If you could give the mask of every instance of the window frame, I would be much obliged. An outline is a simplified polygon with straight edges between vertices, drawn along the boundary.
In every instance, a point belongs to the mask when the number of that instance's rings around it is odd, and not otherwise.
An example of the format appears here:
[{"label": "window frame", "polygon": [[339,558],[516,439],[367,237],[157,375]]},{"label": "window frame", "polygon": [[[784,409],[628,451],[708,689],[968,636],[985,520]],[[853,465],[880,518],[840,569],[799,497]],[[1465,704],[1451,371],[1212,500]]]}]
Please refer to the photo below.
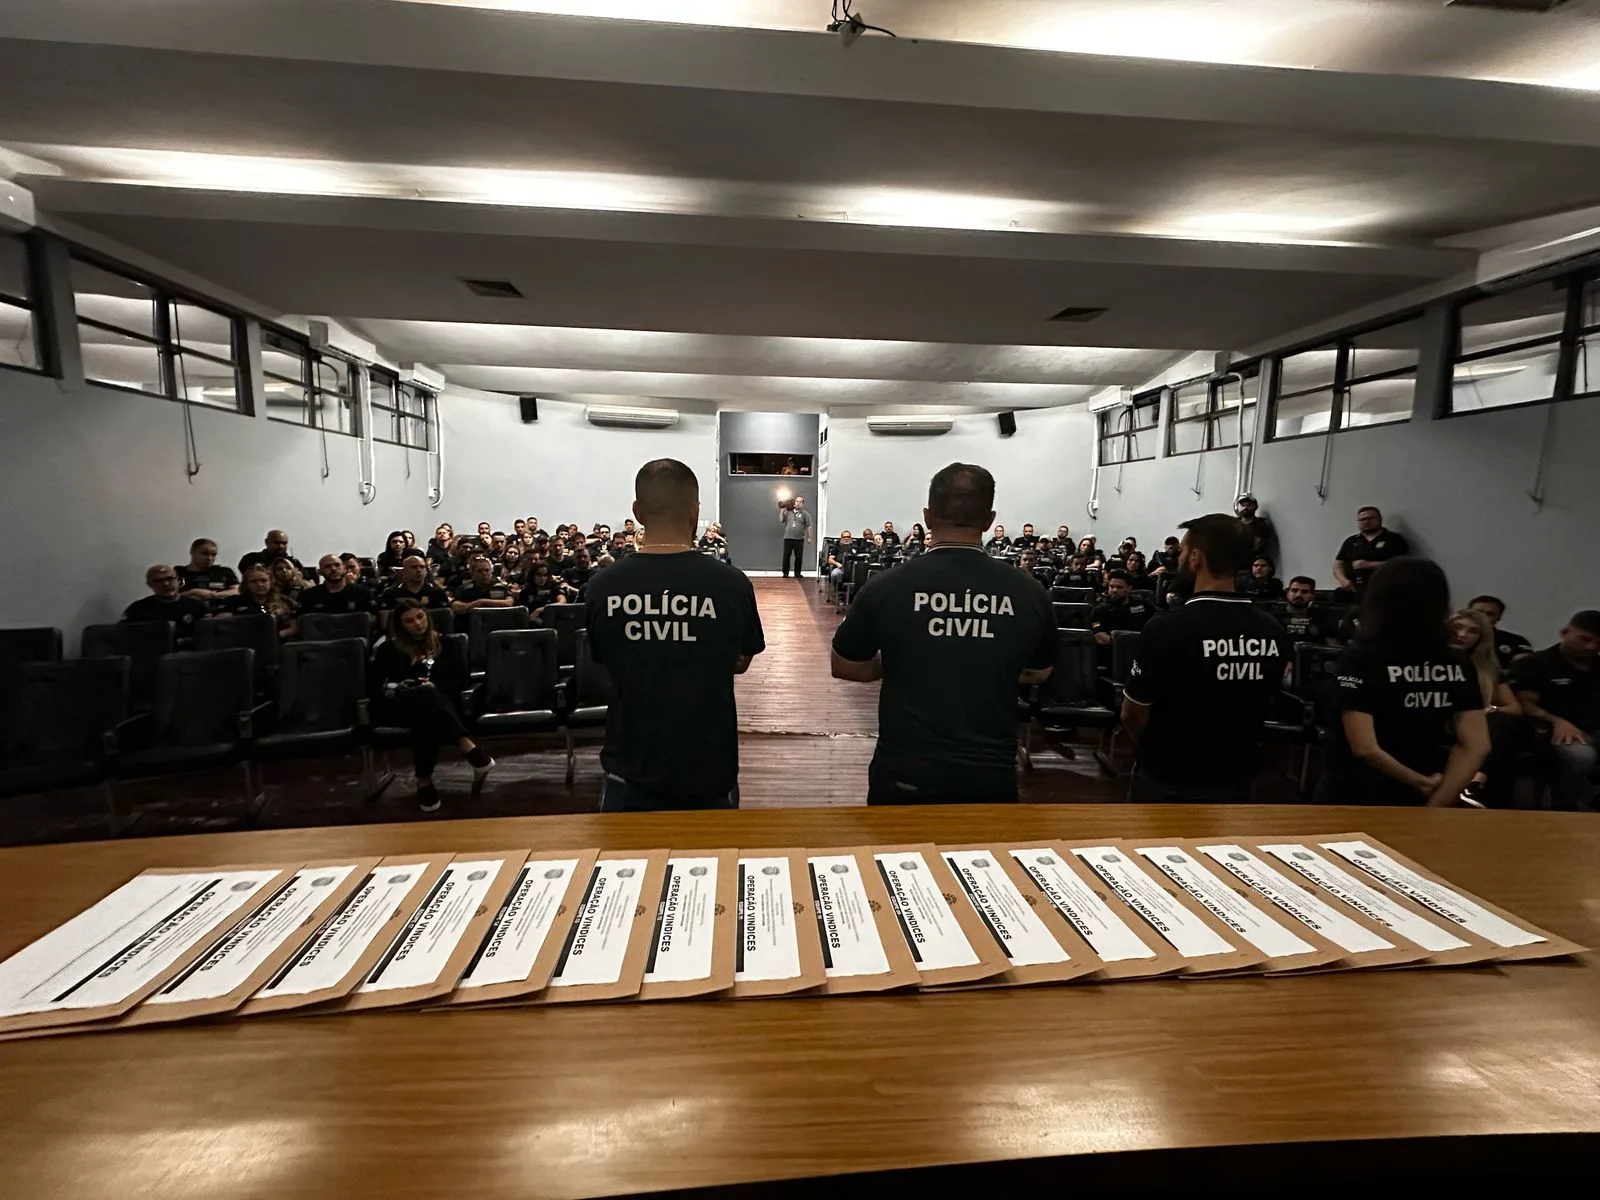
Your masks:
[{"label": "window frame", "polygon": [[[1407,424],[1415,416],[1415,387],[1423,357],[1420,335],[1416,361],[1410,365],[1359,375],[1351,375],[1351,361],[1362,337],[1422,320],[1423,309],[1408,309],[1316,341],[1298,345],[1273,354],[1273,382],[1262,441],[1272,443],[1323,437],[1349,432]],[[1345,424],[1349,391],[1354,386],[1406,377],[1413,379],[1412,407],[1403,419],[1356,425]],[[1325,429],[1282,435],[1275,433],[1280,402],[1327,392],[1329,399],[1329,423]],[[1283,391],[1284,363],[1300,354],[1331,349],[1336,352],[1332,382],[1287,392]]]},{"label": "window frame", "polygon": [[[1217,432],[1230,422],[1238,423],[1240,410],[1257,410],[1250,417],[1250,429],[1245,436],[1246,444],[1254,443],[1260,402],[1259,388],[1260,368],[1257,362],[1234,368],[1225,374],[1197,377],[1172,385],[1173,399],[1169,409],[1166,430],[1166,457],[1180,457],[1220,450],[1238,450],[1239,440],[1228,441]],[[1185,417],[1178,417],[1177,393],[1182,389],[1195,387],[1202,384],[1207,388],[1204,408],[1199,413]],[[1178,426],[1203,425],[1200,447],[1180,450],[1177,445]],[[1221,404],[1224,387],[1231,383],[1239,384],[1241,392],[1239,405],[1230,407]],[[1244,382],[1250,379],[1258,380],[1257,395],[1253,400],[1244,396]]]},{"label": "window frame", "polygon": [[[1161,387],[1135,394],[1128,405],[1120,405],[1097,414],[1098,463],[1101,467],[1120,466],[1133,462],[1152,461],[1158,457],[1160,437],[1153,438],[1149,453],[1134,454],[1140,433],[1159,433],[1160,421]],[[1107,446],[1122,440],[1124,457],[1111,462],[1106,455]],[[1147,426],[1138,424],[1138,413],[1142,410],[1151,410],[1152,418]],[[1111,420],[1127,416],[1127,428],[1110,429]]]},{"label": "window frame", "polygon": [[[398,374],[382,367],[374,366],[368,369],[372,380],[382,380],[390,387],[394,401],[393,405],[379,403],[369,396],[368,410],[372,413],[373,442],[429,453],[431,445],[430,405],[436,402],[436,394],[412,381],[400,379]],[[420,445],[407,440],[405,430],[412,421],[420,422],[422,441]],[[416,412],[407,407],[408,403],[416,404]],[[387,420],[377,417],[378,413],[386,414]],[[390,434],[380,433],[386,425]]]},{"label": "window frame", "polygon": [[[1463,353],[1463,311],[1473,302],[1508,293],[1480,288],[1454,298],[1451,308],[1451,353],[1449,361],[1449,386],[1442,390],[1434,415],[1439,421],[1600,397],[1600,386],[1580,393],[1576,389],[1576,366],[1579,349],[1587,334],[1600,338],[1600,313],[1594,325],[1584,326],[1583,299],[1589,284],[1600,282],[1600,270],[1590,268],[1529,279],[1511,292],[1552,285],[1565,289],[1562,326],[1556,334],[1523,339],[1483,350]],[[1456,411],[1453,407],[1455,371],[1459,365],[1544,346],[1556,346],[1557,353],[1556,369],[1550,396],[1507,404]]]},{"label": "window frame", "polygon": [[21,249],[23,276],[28,295],[16,295],[0,290],[0,303],[23,312],[28,320],[28,336],[33,352],[34,366],[0,361],[0,369],[38,376],[53,377],[59,374],[54,338],[47,335],[45,325],[47,318],[46,309],[42,302],[45,291],[38,235],[28,232],[0,231],[0,238],[16,244]]}]

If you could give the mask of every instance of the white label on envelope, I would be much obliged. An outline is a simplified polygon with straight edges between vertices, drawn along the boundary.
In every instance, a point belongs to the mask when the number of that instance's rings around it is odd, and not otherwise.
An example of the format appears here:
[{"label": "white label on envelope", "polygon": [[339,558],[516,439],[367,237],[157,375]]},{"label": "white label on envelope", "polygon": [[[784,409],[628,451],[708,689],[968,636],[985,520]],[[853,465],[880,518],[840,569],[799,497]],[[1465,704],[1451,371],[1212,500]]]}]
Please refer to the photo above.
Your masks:
[{"label": "white label on envelope", "polygon": [[433,985],[455,952],[472,919],[476,916],[500,871],[504,868],[504,859],[451,862],[432,889],[356,992],[362,994]]},{"label": "white label on envelope", "polygon": [[596,864],[585,896],[568,934],[568,939],[550,985],[554,987],[613,984],[619,982],[640,900],[643,880],[650,861],[642,858],[600,859]]},{"label": "white label on envelope", "polygon": [[1157,954],[1049,847],[1012,849],[1011,854],[1039,887],[1043,895],[1078,932],[1104,962],[1155,958]]},{"label": "white label on envelope", "polygon": [[888,974],[890,968],[861,874],[858,859],[853,855],[811,856],[809,863],[813,876],[813,890],[826,975],[831,978]]},{"label": "white label on envelope", "polygon": [[985,849],[974,851],[950,850],[941,852],[978,914],[1014,967],[1070,962],[1070,956],[1035,913],[1002,867],[993,851]]},{"label": "white label on envelope", "polygon": [[877,853],[875,858],[891,899],[891,904],[919,969],[930,970],[977,965],[980,960],[930,874],[927,863],[919,851]]},{"label": "white label on envelope", "polygon": [[427,862],[376,866],[351,895],[324,923],[322,928],[257,995],[262,998],[312,993],[335,986],[349,974],[398,910],[428,869]]},{"label": "white label on envelope", "polygon": [[561,903],[580,860],[572,859],[530,859],[522,865],[517,878],[476,955],[458,986],[468,988],[519,982],[528,978],[560,911]]},{"label": "white label on envelope", "polygon": [[787,856],[738,859],[738,944],[736,950],[736,982],[770,981],[797,978],[801,973],[797,935],[793,885]]},{"label": "white label on envelope", "polygon": [[1413,913],[1384,893],[1357,878],[1301,843],[1262,845],[1261,848],[1330,894],[1395,933],[1433,953],[1465,948],[1471,945],[1447,930]]},{"label": "white label on envelope", "polygon": [[1073,847],[1071,852],[1082,861],[1126,903],[1159,933],[1185,958],[1200,958],[1234,953],[1236,949],[1171,896],[1129,859],[1125,852],[1115,846]]},{"label": "white label on envelope", "polygon": [[1268,957],[1289,957],[1316,953],[1316,948],[1232,890],[1230,886],[1186,852],[1175,846],[1137,847],[1138,852],[1249,943]]},{"label": "white label on envelope", "polygon": [[717,857],[686,857],[669,859],[656,915],[652,946],[644,978],[646,982],[688,982],[706,979],[712,974],[718,863]]},{"label": "white label on envelope", "polygon": [[1348,953],[1358,953],[1392,950],[1396,946],[1364,926],[1351,920],[1241,846],[1234,844],[1200,845],[1200,851],[1286,913]]}]

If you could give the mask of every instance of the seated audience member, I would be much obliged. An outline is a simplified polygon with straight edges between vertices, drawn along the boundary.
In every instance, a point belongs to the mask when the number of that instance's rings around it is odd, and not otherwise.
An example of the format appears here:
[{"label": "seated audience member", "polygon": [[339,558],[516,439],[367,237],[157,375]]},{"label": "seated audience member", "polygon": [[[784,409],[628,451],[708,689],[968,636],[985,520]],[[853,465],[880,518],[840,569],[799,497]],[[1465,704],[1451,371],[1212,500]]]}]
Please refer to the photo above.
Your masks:
[{"label": "seated audience member", "polygon": [[519,541],[509,541],[500,563],[502,577],[514,581],[523,574],[523,547]]},{"label": "seated audience member", "polygon": [[899,535],[894,529],[892,521],[885,521],[880,535],[884,542],[892,547],[897,547],[901,544],[901,539]]},{"label": "seated audience member", "polygon": [[477,525],[477,537],[481,545],[486,552],[492,541],[493,529],[491,523],[487,521],[480,521]]},{"label": "seated audience member", "polygon": [[909,538],[899,548],[900,557],[903,562],[920,556],[926,552],[927,548],[925,540],[913,540]]},{"label": "seated audience member", "polygon": [[274,529],[267,532],[262,550],[246,553],[238,563],[238,571],[241,581],[246,568],[257,563],[262,563],[270,566],[273,561],[286,558],[298,568],[303,570],[303,564],[290,553],[289,538],[285,531]]},{"label": "seated audience member", "polygon": [[1018,557],[1016,564],[1017,568],[1037,580],[1036,570],[1039,564],[1036,552],[1031,547],[1022,550]]},{"label": "seated audience member", "polygon": [[528,608],[531,622],[537,622],[547,606],[567,603],[560,581],[552,577],[548,564],[544,562],[535,562],[529,568],[524,586],[520,595],[520,602]]},{"label": "seated audience member", "polygon": [[364,586],[355,582],[345,562],[334,555],[328,554],[319,559],[318,570],[323,582],[304,591],[298,597],[300,613],[337,614],[358,612],[371,613],[375,608],[372,593]]},{"label": "seated audience member", "polygon": [[1146,572],[1144,555],[1139,550],[1130,550],[1124,559],[1123,571],[1127,575],[1131,590],[1135,592],[1150,592],[1155,590],[1155,580]]},{"label": "seated audience member", "polygon": [[297,604],[299,595],[313,585],[291,559],[279,559],[272,562],[268,568],[274,585],[279,593],[286,599]]},{"label": "seated audience member", "polygon": [[1285,594],[1286,608],[1280,620],[1291,643],[1307,642],[1323,645],[1331,644],[1336,638],[1337,628],[1330,628],[1325,617],[1316,606],[1315,599],[1316,583],[1309,576],[1295,576],[1291,580]]},{"label": "seated audience member", "polygon": [[1257,499],[1251,493],[1245,493],[1238,498],[1235,509],[1235,514],[1252,540],[1252,553],[1257,556],[1269,555],[1271,551],[1274,531],[1269,521],[1258,514],[1259,506]]},{"label": "seated audience member", "polygon": [[912,527],[905,540],[907,544],[914,542],[925,545],[926,541],[926,533],[924,527],[921,522],[914,522]]},{"label": "seated audience member", "polygon": [[1073,543],[1070,537],[1070,531],[1069,526],[1065,524],[1060,524],[1057,529],[1054,536],[1054,541],[1066,551],[1070,552],[1073,546]]},{"label": "seated audience member", "polygon": [[274,618],[279,639],[288,639],[298,633],[297,608],[295,602],[282,595],[276,586],[273,572],[260,563],[247,568],[242,574],[239,594],[218,603],[221,614],[228,616],[265,614]]},{"label": "seated audience member", "polygon": [[1502,670],[1509,670],[1511,663],[1517,659],[1533,652],[1530,641],[1521,635],[1501,630],[1499,624],[1505,612],[1505,604],[1500,598],[1490,595],[1482,595],[1473,599],[1468,607],[1483,614],[1490,622],[1494,633],[1493,640]]},{"label": "seated audience member", "polygon": [[841,533],[828,554],[826,561],[829,582],[836,591],[841,586],[850,560],[854,555],[856,548],[851,532],[847,527]]},{"label": "seated audience member", "polygon": [[352,584],[361,584],[366,571],[359,557],[352,552],[344,552],[338,556],[345,570],[348,582]]},{"label": "seated audience member", "polygon": [[1078,546],[1078,554],[1101,566],[1105,564],[1105,554],[1097,548],[1095,536],[1091,535],[1081,539]]},{"label": "seated audience member", "polygon": [[164,621],[173,626],[175,642],[181,649],[192,640],[194,624],[209,612],[208,602],[195,596],[179,594],[179,575],[176,568],[164,565],[148,567],[145,578],[150,594],[129,604],[123,613],[122,620],[131,622]]},{"label": "seated audience member", "polygon": [[571,561],[562,573],[562,578],[569,588],[580,594],[594,576],[596,569],[587,548],[579,548],[574,554]]},{"label": "seated audience member", "polygon": [[1175,574],[1178,568],[1180,541],[1175,537],[1167,537],[1162,548],[1151,555],[1149,563],[1150,574],[1157,579]]},{"label": "seated audience member", "polygon": [[1274,574],[1274,565],[1269,557],[1257,555],[1252,562],[1248,577],[1242,581],[1239,591],[1253,599],[1275,601],[1283,598],[1284,590],[1282,583]]},{"label": "seated audience member", "polygon": [[400,570],[406,550],[405,533],[401,530],[395,530],[388,535],[384,549],[375,560],[376,569],[380,577],[385,579]]},{"label": "seated audience member", "polygon": [[[698,542],[698,550],[713,552],[721,551],[726,549],[726,541],[719,523],[710,521]],[[618,533],[617,538],[621,539],[623,535]]]},{"label": "seated audience member", "polygon": [[1489,733],[1490,751],[1482,766],[1464,792],[1465,797],[1497,807],[1509,807],[1516,761],[1528,743],[1529,723],[1523,716],[1514,692],[1504,680],[1493,640],[1493,627],[1485,614],[1468,608],[1452,617],[1452,647],[1469,657],[1482,698]]},{"label": "seated audience member", "polygon": [[513,523],[513,529],[512,536],[513,540],[525,543],[529,536],[527,520],[524,518],[516,518]]},{"label": "seated audience member", "polygon": [[510,541],[506,533],[502,531],[494,531],[491,536],[488,553],[492,561],[502,564],[509,547]]},{"label": "seated audience member", "polygon": [[1130,536],[1124,538],[1117,548],[1115,557],[1126,562],[1128,556],[1137,550],[1137,541],[1135,537]]},{"label": "seated audience member", "polygon": [[411,550],[417,548],[417,539],[415,533],[408,529],[401,532],[405,540],[407,550]]},{"label": "seated audience member", "polygon": [[[468,582],[470,578],[470,560],[481,551],[477,538],[466,535],[453,539],[450,562],[441,574],[447,590],[451,590]],[[491,561],[491,576],[493,573],[493,565]]]},{"label": "seated audience member", "polygon": [[443,590],[429,581],[427,559],[413,550],[403,561],[398,581],[381,595],[379,616],[380,624],[386,624],[390,614],[402,600],[413,601],[430,610],[448,608],[450,604],[449,598]]},{"label": "seated audience member", "polygon": [[1089,588],[1099,592],[1102,582],[1102,572],[1091,567],[1091,561],[1080,554],[1074,555],[1066,567],[1056,578],[1056,585],[1066,587]]},{"label": "seated audience member", "polygon": [[860,540],[865,546],[870,547],[874,544],[877,535],[869,528],[864,527],[860,534]]},{"label": "seated audience member", "polygon": [[1011,541],[1006,535],[1004,526],[996,524],[993,528],[992,534],[985,544],[985,550],[991,554],[1002,553],[1011,547]]},{"label": "seated audience member", "polygon": [[1525,714],[1550,727],[1550,788],[1554,807],[1566,811],[1593,811],[1596,801],[1597,740],[1600,736],[1600,669],[1596,669],[1600,647],[1600,609],[1577,612],[1563,629],[1556,645],[1516,659],[1510,670],[1510,681]]},{"label": "seated audience member", "polygon": [[552,539],[546,560],[554,577],[560,579],[566,570],[571,564],[571,559],[563,542]]},{"label": "seated audience member", "polygon": [[1033,524],[1025,523],[1020,534],[1012,542],[1013,548],[1020,549],[1032,549],[1038,540]]},{"label": "seated audience member", "polygon": [[1363,597],[1359,636],[1338,658],[1334,704],[1339,713],[1326,771],[1317,791],[1320,802],[1339,804],[1444,806],[1457,803],[1489,752],[1489,738],[1478,680],[1468,660],[1450,645],[1448,584],[1443,570],[1430,560],[1402,556],[1375,571]]},{"label": "seated audience member", "polygon": [[189,564],[176,568],[180,583],[180,594],[209,602],[237,594],[239,581],[233,570],[217,563],[217,544],[210,539],[200,538],[191,543]]},{"label": "seated audience member", "polygon": [[389,635],[378,642],[373,659],[375,718],[380,724],[409,728],[419,806],[424,813],[438,811],[441,802],[431,779],[441,743],[453,742],[473,768],[473,792],[478,792],[495,761],[467,735],[456,701],[469,681],[467,665],[456,643],[437,636],[428,608],[408,599],[397,606]]},{"label": "seated audience member", "polygon": [[540,526],[538,518],[530,515],[527,519],[527,527],[530,534],[535,538],[544,537],[548,537],[548,533]]},{"label": "seated audience member", "polygon": [[494,579],[493,564],[485,554],[477,553],[469,562],[469,580],[453,590],[452,610],[456,612],[469,612],[478,608],[498,608],[513,607],[517,602],[515,589],[511,584]]},{"label": "seated audience member", "polygon": [[452,545],[455,540],[454,528],[447,523],[440,523],[426,549],[427,556],[436,571],[447,572],[452,561]]},{"label": "seated audience member", "polygon": [[1090,625],[1095,641],[1102,646],[1110,646],[1112,632],[1122,630],[1137,631],[1142,629],[1153,614],[1153,609],[1145,599],[1134,595],[1127,571],[1113,570],[1107,574],[1105,598],[1091,610]]},{"label": "seated audience member", "polygon": [[1409,544],[1403,536],[1385,528],[1381,512],[1376,507],[1364,506],[1357,512],[1358,532],[1347,538],[1340,546],[1333,565],[1333,571],[1341,592],[1349,599],[1357,599],[1378,567],[1389,560],[1411,554]]}]

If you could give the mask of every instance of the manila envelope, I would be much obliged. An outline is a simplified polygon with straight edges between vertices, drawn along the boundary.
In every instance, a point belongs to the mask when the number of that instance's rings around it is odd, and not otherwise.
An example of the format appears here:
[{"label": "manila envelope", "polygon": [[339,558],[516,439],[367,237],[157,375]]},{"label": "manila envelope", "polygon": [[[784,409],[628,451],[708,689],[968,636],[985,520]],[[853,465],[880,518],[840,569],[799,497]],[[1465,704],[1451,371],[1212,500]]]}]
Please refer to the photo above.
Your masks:
[{"label": "manila envelope", "polygon": [[449,995],[479,949],[529,853],[528,849],[496,852],[469,852],[455,855],[415,908],[370,972],[350,994],[329,1006],[328,1011],[355,1011],[415,1004]]},{"label": "manila envelope", "polygon": [[1005,851],[1003,842],[964,846],[938,846],[938,853],[960,886],[960,896],[971,907],[1008,961],[1008,971],[978,983],[952,986],[980,988],[1062,982],[1091,975],[1103,966],[1101,960],[1050,902],[1044,899],[1034,879]]},{"label": "manila envelope", "polygon": [[923,988],[992,979],[1008,971],[1010,962],[974,908],[961,899],[962,888],[933,844],[869,847],[889,897],[899,927],[919,971]]},{"label": "manila envelope", "polygon": [[894,915],[892,904],[871,855],[856,847],[808,851],[811,892],[827,981],[822,991],[830,995],[885,991],[919,984],[920,976]]},{"label": "manila envelope", "polygon": [[1503,962],[1565,956],[1586,952],[1584,947],[1538,927],[1505,910],[1448,882],[1441,876],[1365,834],[1324,835],[1315,840],[1324,851],[1334,853],[1393,894],[1440,915],[1500,948],[1499,957]]},{"label": "manila envelope", "polygon": [[1069,850],[1155,932],[1165,939],[1183,958],[1185,975],[1210,974],[1250,969],[1264,962],[1266,957],[1233,935],[1182,889],[1160,872],[1146,865],[1127,843],[1104,842],[1091,845],[1069,845]]},{"label": "manila envelope", "polygon": [[1156,933],[1061,842],[1031,842],[995,847],[1022,871],[1034,888],[1078,935],[1099,963],[1094,980],[1149,978],[1182,973],[1186,960]]},{"label": "manila envelope", "polygon": [[233,1011],[244,1016],[304,1009],[342,998],[364,980],[415,910],[420,898],[427,895],[444,872],[451,857],[450,853],[394,855],[383,858],[307,940],[250,999]]},{"label": "manila envelope", "polygon": [[1207,860],[1218,876],[1226,872],[1231,887],[1286,921],[1307,941],[1326,943],[1338,957],[1322,969],[1331,970],[1397,967],[1426,961],[1427,951],[1397,936],[1362,914],[1341,906],[1280,864],[1243,842],[1202,840],[1181,842],[1189,851]]},{"label": "manila envelope", "polygon": [[822,988],[827,980],[809,882],[810,870],[805,851],[798,849],[739,850],[736,887],[737,933],[734,996],[740,998],[786,995]]},{"label": "manila envelope", "polygon": [[1339,963],[1339,950],[1295,921],[1286,924],[1275,909],[1260,902],[1260,897],[1194,849],[1176,840],[1153,844],[1138,842],[1121,843],[1193,900],[1212,920],[1213,927],[1231,940],[1260,954],[1263,960],[1256,969],[1263,972],[1286,973],[1326,968]]},{"label": "manila envelope", "polygon": [[1245,839],[1245,844],[1275,866],[1292,872],[1300,882],[1316,889],[1316,894],[1341,913],[1359,915],[1391,941],[1422,950],[1426,957],[1415,964],[1421,966],[1448,966],[1480,964],[1497,960],[1502,948],[1469,931],[1387,891],[1339,857],[1321,848],[1316,839],[1289,839],[1272,837]]},{"label": "manila envelope", "polygon": [[534,851],[521,866],[513,885],[452,993],[441,1002],[449,1006],[512,1001],[539,993],[546,987],[562,953],[565,933],[571,927],[571,918],[592,876],[599,851],[595,849]]},{"label": "manila envelope", "polygon": [[538,1004],[627,999],[638,996],[651,945],[652,923],[649,917],[659,896],[668,857],[667,849],[631,851],[604,851],[599,855],[570,924],[563,932],[560,955],[548,986],[537,998]]},{"label": "manila envelope", "polygon": [[[87,1000],[95,984],[100,1002],[81,1007],[17,1013],[0,1018],[0,1037],[35,1036],[121,1017],[193,965],[259,907],[260,898],[278,892],[301,863],[147,869],[0,964],[0,995],[38,995],[63,1000],[75,992]],[[167,877],[191,877],[192,885],[175,892]],[[247,871],[253,879],[213,879]]]},{"label": "manila envelope", "polygon": [[734,986],[738,877],[738,852],[734,849],[673,851],[669,854],[656,907],[645,971],[638,997],[639,1001],[704,996],[730,990]]}]

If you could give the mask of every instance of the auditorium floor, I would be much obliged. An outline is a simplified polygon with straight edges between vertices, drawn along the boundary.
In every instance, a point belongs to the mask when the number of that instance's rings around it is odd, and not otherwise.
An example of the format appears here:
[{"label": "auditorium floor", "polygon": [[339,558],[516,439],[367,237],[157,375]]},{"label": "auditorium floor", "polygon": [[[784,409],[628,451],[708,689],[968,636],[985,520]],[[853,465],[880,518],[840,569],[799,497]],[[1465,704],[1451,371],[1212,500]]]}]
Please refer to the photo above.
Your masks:
[{"label": "auditorium floor", "polygon": [[[839,618],[818,593],[815,580],[754,579],[769,647],[738,682],[742,805],[748,807],[864,804],[867,766],[875,744],[877,687],[836,682],[829,674],[829,640]],[[564,784],[564,757],[558,741],[493,743],[498,765],[481,795],[468,795],[469,769],[449,754],[435,775],[445,802],[439,819],[592,811],[597,806],[602,778],[598,734],[579,744],[575,784]],[[314,826],[418,820],[404,751],[393,755],[399,773],[382,795],[369,803],[362,795],[359,757],[273,764],[264,768],[266,805],[255,818],[256,827]],[[117,786],[117,802],[127,836],[154,836],[241,828],[250,823],[239,769]],[[106,838],[108,834],[105,793],[99,788],[0,801],[0,845]],[[1109,801],[1123,797],[1124,783],[1105,780],[1095,765],[1090,744],[1080,743],[1075,761],[1045,747],[1039,734],[1033,737],[1035,769],[1021,778],[1021,797],[1028,802]]]}]

